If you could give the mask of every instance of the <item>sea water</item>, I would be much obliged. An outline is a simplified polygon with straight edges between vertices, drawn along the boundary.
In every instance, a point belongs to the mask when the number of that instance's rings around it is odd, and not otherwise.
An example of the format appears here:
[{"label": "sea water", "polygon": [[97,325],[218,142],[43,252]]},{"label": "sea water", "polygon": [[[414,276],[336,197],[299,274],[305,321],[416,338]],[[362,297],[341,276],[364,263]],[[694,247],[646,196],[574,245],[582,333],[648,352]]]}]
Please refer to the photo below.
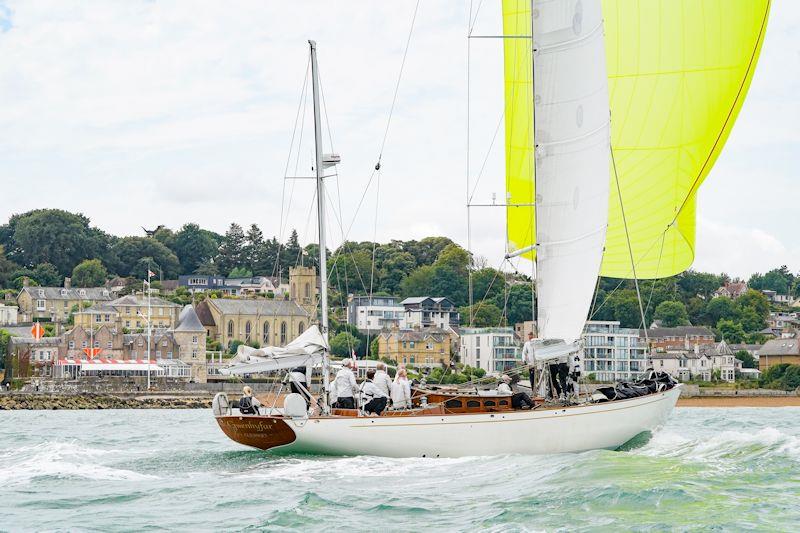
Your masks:
[{"label": "sea water", "polygon": [[223,436],[208,410],[37,411],[0,412],[0,530],[101,531],[293,531],[596,531],[735,530],[800,531],[800,408],[751,409],[685,408],[676,410],[667,425],[652,437],[628,445],[625,450],[544,456],[469,457],[456,459],[394,459],[367,457],[276,456],[242,447]]}]

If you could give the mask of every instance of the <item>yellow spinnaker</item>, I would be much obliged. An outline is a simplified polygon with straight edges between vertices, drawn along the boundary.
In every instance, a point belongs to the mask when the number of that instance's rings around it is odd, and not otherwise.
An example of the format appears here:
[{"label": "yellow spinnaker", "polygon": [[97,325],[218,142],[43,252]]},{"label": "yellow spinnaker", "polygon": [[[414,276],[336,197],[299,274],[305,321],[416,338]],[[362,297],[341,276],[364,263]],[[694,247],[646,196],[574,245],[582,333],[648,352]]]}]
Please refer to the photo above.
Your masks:
[{"label": "yellow spinnaker", "polygon": [[[610,99],[613,154],[638,278],[670,277],[690,267],[694,258],[697,190],[715,162],[729,134],[749,87],[763,40],[770,4],[769,0],[603,0],[603,7]],[[519,127],[526,122],[515,114],[532,115],[532,98],[521,103],[517,87],[530,84],[530,68],[523,71],[521,39],[505,39],[507,182],[509,203],[528,202],[534,195],[530,150],[523,149]],[[608,232],[601,274],[608,277],[631,278],[633,273],[614,173],[612,169]],[[512,207],[508,208],[508,237],[511,250],[534,244],[532,212]],[[503,0],[504,33],[508,36],[530,23],[522,0]]]}]

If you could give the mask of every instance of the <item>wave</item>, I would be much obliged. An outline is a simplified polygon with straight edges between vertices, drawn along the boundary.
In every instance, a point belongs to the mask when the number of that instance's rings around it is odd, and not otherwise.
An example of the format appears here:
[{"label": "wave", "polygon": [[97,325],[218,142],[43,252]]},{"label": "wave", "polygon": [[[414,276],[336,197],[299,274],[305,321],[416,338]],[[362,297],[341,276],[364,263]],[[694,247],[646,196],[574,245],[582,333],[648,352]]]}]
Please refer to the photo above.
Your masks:
[{"label": "wave", "polygon": [[766,459],[770,458],[800,460],[800,437],[786,433],[774,427],[765,427],[751,432],[732,430],[725,430],[718,433],[700,438],[688,438],[673,432],[665,431],[656,434],[647,445],[632,452],[646,456],[680,458],[704,461],[730,460],[734,459],[745,460]]},{"label": "wave", "polygon": [[79,478],[91,480],[121,480],[126,481],[148,479],[154,479],[156,477],[103,464],[101,460],[120,452],[86,447],[80,445],[75,441],[50,441],[12,450],[3,450],[0,454],[0,460],[5,464],[4,473],[5,482],[9,485],[23,485],[39,479],[66,478]]}]

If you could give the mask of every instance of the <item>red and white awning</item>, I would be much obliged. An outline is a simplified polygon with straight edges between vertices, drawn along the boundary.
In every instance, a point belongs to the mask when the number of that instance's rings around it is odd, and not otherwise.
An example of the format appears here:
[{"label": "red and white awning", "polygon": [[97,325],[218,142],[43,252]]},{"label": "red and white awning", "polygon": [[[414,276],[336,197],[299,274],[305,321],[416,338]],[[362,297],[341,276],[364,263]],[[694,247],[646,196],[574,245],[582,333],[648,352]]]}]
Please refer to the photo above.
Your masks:
[{"label": "red and white awning", "polygon": [[162,368],[157,365],[155,360],[150,360],[148,365],[148,360],[124,360],[101,358],[96,359],[57,359],[56,365],[64,366],[69,365],[80,366],[83,371],[140,370],[159,370]]}]

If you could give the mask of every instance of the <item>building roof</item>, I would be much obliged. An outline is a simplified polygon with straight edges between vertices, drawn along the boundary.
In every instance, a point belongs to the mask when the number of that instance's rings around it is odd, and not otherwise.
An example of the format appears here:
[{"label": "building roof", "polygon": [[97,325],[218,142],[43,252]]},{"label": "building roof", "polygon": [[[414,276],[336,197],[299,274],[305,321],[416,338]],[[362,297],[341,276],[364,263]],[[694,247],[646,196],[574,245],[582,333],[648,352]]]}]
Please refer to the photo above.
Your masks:
[{"label": "building roof", "polygon": [[731,350],[735,352],[743,350],[748,351],[758,351],[762,348],[762,344],[729,344]]},{"label": "building roof", "polygon": [[66,300],[78,300],[82,299],[91,300],[112,300],[111,292],[106,287],[75,288],[51,287],[30,286],[22,288],[21,292],[28,292],[33,299]]},{"label": "building roof", "polygon": [[32,339],[31,326],[27,325],[25,326],[0,326],[0,329],[7,331],[11,337],[28,338]]},{"label": "building roof", "polygon": [[213,316],[210,311],[207,301],[205,300],[198,303],[195,309],[200,321],[203,326],[212,327],[216,326]]},{"label": "building roof", "polygon": [[215,307],[223,314],[227,315],[234,314],[249,315],[272,316],[299,316],[308,317],[309,313],[299,306],[296,302],[288,300],[264,299],[223,299],[208,299],[207,302]]},{"label": "building roof", "polygon": [[[145,295],[137,294],[132,294],[121,297],[109,302],[110,305],[115,306],[146,306],[148,303],[148,299]],[[172,308],[180,307],[179,304],[157,297],[152,297],[151,295],[150,302],[151,307],[174,307]]]},{"label": "building roof", "polygon": [[[682,337],[703,336],[714,337],[714,333],[706,327],[700,326],[680,326],[678,327],[656,327],[648,329],[646,333],[648,338]],[[645,330],[639,330],[639,335],[641,338],[645,338]]]},{"label": "building roof", "polygon": [[794,355],[800,355],[800,341],[795,338],[779,338],[767,341],[760,350],[760,356]]},{"label": "building roof", "polygon": [[410,297],[405,299],[400,302],[401,305],[414,304],[418,304],[423,302],[426,300],[430,299],[429,297],[425,296],[421,297]]},{"label": "building roof", "polygon": [[195,332],[204,332],[205,329],[192,305],[186,305],[181,312],[179,316],[178,324],[174,331]]},{"label": "building roof", "polygon": [[382,332],[381,335],[387,338],[394,336],[401,341],[423,341],[429,338],[432,338],[438,342],[440,342],[449,335],[449,332],[445,330],[436,328],[426,328],[424,329],[413,329],[391,330]]}]

